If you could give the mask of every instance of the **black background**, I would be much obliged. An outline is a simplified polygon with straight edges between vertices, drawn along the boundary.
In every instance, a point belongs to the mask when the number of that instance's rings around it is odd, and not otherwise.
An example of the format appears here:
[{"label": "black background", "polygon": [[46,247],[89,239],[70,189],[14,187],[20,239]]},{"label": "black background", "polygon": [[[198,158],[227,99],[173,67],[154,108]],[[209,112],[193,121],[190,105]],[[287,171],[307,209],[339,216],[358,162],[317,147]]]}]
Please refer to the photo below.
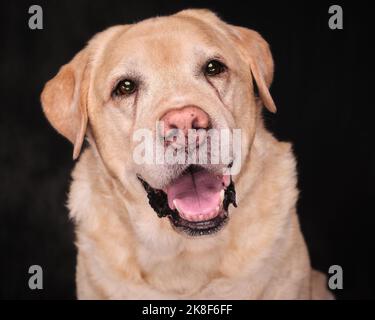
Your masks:
[{"label": "black background", "polygon": [[[325,272],[334,264],[342,265],[344,272],[344,289],[335,292],[338,298],[345,299],[375,298],[374,234],[375,230],[374,190],[375,158],[373,138],[373,91],[371,46],[374,39],[372,24],[375,11],[371,10],[370,2],[314,1],[298,2],[276,1],[123,1],[36,1],[1,2],[1,51],[0,165],[0,298],[46,299],[75,298],[74,270],[75,261],[74,233],[65,204],[72,166],[72,146],[52,129],[42,114],[39,96],[45,82],[54,76],[60,66],[70,60],[94,34],[111,25],[134,22],[157,15],[169,14],[185,8],[204,7],[212,9],[228,22],[252,28],[260,32],[271,45],[275,63],[275,77],[271,92],[278,107],[277,115],[265,114],[267,125],[279,139],[293,142],[298,162],[300,197],[298,208],[303,232],[308,245],[314,267]],[[328,7],[333,4],[341,4],[344,11],[344,30],[329,30],[328,25]],[[33,264],[42,265],[44,272],[44,289],[31,291],[28,287],[28,267]],[[44,30],[30,30],[28,26],[28,8],[33,4],[42,5],[44,15]]]}]

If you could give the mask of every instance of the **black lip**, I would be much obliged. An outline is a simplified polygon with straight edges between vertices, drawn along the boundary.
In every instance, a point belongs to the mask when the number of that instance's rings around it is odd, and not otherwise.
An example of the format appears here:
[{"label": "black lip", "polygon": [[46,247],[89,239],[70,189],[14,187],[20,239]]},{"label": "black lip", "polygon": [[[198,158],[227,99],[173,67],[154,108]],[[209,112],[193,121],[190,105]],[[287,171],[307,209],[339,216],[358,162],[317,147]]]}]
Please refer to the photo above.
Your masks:
[{"label": "black lip", "polygon": [[236,199],[236,194],[233,181],[231,180],[229,185],[225,189],[223,202],[221,211],[218,216],[210,220],[204,221],[199,221],[195,222],[186,220],[180,217],[177,210],[173,210],[169,207],[167,195],[163,190],[152,188],[139,174],[137,176],[146,191],[150,206],[154,209],[159,218],[168,217],[170,222],[176,231],[181,231],[190,236],[199,236],[211,234],[218,232],[226,223],[228,220],[228,209],[230,204],[237,208]]},{"label": "black lip", "polygon": [[227,222],[229,218],[226,212],[222,211],[218,216],[212,219],[205,221],[200,221],[194,222],[186,220],[182,218],[177,214],[170,215],[168,217],[171,223],[175,230],[179,232],[183,232],[190,236],[200,236],[213,234],[217,232],[223,228]]}]

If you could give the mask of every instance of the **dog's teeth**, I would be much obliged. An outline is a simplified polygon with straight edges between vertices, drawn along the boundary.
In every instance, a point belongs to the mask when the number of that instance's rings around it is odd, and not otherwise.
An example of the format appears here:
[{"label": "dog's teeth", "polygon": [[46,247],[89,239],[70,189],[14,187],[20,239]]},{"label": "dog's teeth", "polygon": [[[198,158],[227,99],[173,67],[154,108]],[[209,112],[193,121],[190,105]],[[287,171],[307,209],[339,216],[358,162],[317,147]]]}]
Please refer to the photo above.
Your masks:
[{"label": "dog's teeth", "polygon": [[220,203],[222,203],[224,199],[224,194],[225,194],[224,190],[221,190],[220,195]]},{"label": "dog's teeth", "polygon": [[217,206],[215,210],[216,215],[219,211],[220,209],[220,206]]},{"label": "dog's teeth", "polygon": [[173,203],[175,207],[175,209],[179,212],[180,212],[179,207],[178,209],[176,198],[174,201],[173,199]]}]

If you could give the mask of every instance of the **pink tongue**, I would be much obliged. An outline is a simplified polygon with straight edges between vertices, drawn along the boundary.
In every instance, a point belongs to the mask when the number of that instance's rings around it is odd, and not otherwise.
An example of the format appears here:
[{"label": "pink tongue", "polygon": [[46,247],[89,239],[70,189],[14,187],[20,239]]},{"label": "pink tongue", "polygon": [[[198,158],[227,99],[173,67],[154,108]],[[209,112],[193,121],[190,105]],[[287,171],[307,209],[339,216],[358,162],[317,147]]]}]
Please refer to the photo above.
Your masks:
[{"label": "pink tongue", "polygon": [[175,209],[175,203],[178,208],[179,214],[185,219],[192,221],[202,221],[211,219],[218,215],[218,208],[221,204],[220,193],[223,189],[223,178],[214,175],[204,170],[193,173],[189,173],[185,174],[169,185],[167,189],[168,202],[170,209]]}]

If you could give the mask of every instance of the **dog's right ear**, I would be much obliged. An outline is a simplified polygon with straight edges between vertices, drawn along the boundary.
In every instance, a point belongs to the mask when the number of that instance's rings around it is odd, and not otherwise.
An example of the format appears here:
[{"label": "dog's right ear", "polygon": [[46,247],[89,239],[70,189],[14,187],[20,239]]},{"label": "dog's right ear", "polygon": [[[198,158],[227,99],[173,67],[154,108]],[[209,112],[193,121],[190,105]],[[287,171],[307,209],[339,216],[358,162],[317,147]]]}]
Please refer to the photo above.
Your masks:
[{"label": "dog's right ear", "polygon": [[48,120],[56,130],[74,144],[73,159],[76,159],[79,155],[85,135],[87,126],[87,97],[89,80],[88,59],[88,50],[86,48],[81,51],[67,64],[62,67],[54,78],[47,82],[41,95],[41,100],[44,112]]},{"label": "dog's right ear", "polygon": [[118,25],[109,28],[97,34],[91,39],[86,47],[82,50],[67,64],[60,69],[57,75],[46,84],[41,95],[41,100],[44,112],[47,118],[55,129],[74,144],[73,159],[78,158],[85,136],[87,127],[88,119],[87,105],[91,70],[90,61],[95,59],[95,54],[109,42],[113,37],[119,33],[124,32],[129,28],[129,25]]}]

